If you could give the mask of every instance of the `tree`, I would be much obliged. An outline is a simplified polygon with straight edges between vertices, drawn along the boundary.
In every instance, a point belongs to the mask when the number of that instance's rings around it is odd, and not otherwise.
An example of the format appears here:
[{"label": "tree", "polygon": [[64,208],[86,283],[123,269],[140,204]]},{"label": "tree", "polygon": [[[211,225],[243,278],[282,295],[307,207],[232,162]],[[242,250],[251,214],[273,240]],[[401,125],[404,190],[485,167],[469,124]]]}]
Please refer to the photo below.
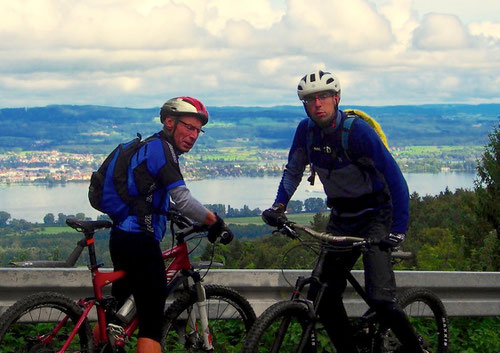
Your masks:
[{"label": "tree", "polygon": [[213,212],[215,212],[220,216],[222,217],[226,215],[226,206],[223,204],[205,204],[207,205],[203,205]]},{"label": "tree", "polygon": [[322,198],[309,198],[305,200],[304,205],[306,212],[323,212],[327,210],[327,208],[325,202]]},{"label": "tree", "polygon": [[488,222],[492,224],[498,235],[500,235],[500,148],[500,122],[489,135],[489,142],[485,147],[485,149],[477,166],[477,171],[479,179],[475,180],[475,184],[476,192],[479,198],[480,207],[479,212],[487,218]]},{"label": "tree", "polygon": [[0,227],[1,227],[5,226],[8,220],[10,219],[11,215],[9,213],[4,211],[0,211]]},{"label": "tree", "polygon": [[287,211],[290,213],[297,213],[302,212],[303,206],[303,202],[299,200],[290,200],[287,206]]},{"label": "tree", "polygon": [[66,218],[68,218],[65,214],[61,213],[58,213],[58,219],[57,223],[60,225],[65,225]]},{"label": "tree", "polygon": [[55,222],[55,217],[53,213],[47,213],[43,219],[45,225],[53,225]]},{"label": "tree", "polygon": [[319,212],[314,215],[312,222],[311,220],[311,227],[316,231],[322,232],[326,231],[327,225],[328,225],[329,217]]}]

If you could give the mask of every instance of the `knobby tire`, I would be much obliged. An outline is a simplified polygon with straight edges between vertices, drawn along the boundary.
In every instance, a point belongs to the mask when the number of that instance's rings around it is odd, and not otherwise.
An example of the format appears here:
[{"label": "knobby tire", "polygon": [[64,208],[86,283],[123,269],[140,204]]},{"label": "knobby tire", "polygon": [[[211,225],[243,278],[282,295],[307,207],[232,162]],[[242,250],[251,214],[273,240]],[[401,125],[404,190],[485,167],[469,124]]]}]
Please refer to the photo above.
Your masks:
[{"label": "knobby tire", "polygon": [[[442,302],[437,295],[429,290],[418,288],[406,290],[397,297],[399,303],[408,316],[421,342],[422,347],[431,353],[447,353],[449,350],[449,326],[447,313]],[[383,344],[382,352],[391,352],[396,351],[400,345],[398,339],[389,331],[381,333]]]},{"label": "knobby tire", "polygon": [[[240,353],[275,352],[296,352],[304,333],[310,321],[309,318],[308,308],[305,304],[298,301],[283,301],[272,305],[262,314],[248,333],[243,347]],[[280,327],[285,330],[284,334],[277,334]],[[283,327],[282,322],[285,321],[287,325]]]},{"label": "knobby tire", "polygon": [[[214,352],[239,352],[247,331],[251,328],[256,318],[255,312],[247,300],[236,291],[229,288],[217,285],[204,285],[209,306],[208,313],[209,325],[213,340]],[[196,307],[196,294],[193,289],[182,293],[168,308],[166,312],[161,342],[163,352],[207,352],[202,347],[202,341],[200,332],[192,330],[187,325],[187,312]]]},{"label": "knobby tire", "polygon": [[[37,353],[56,352],[61,349],[73,328],[78,321],[83,312],[73,299],[61,294],[49,292],[40,292],[21,299],[8,309],[0,318],[0,352],[5,353]],[[80,329],[66,352],[94,353],[91,329],[89,322],[85,318]],[[42,344],[39,338],[45,334],[49,334],[52,330],[66,315],[70,316],[63,328],[48,344]]]}]

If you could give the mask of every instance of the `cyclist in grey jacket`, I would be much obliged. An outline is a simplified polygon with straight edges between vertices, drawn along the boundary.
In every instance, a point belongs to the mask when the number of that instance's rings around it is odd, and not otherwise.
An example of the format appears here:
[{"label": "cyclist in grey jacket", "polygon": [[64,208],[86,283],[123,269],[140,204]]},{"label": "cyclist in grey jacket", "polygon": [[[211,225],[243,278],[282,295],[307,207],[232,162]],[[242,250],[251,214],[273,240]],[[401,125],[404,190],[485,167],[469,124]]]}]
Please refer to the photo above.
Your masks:
[{"label": "cyclist in grey jacket", "polygon": [[[312,174],[310,180],[312,184],[317,173],[327,196],[327,204],[331,209],[327,231],[335,235],[351,235],[377,240],[381,245],[373,246],[363,255],[365,273],[365,285],[369,300],[402,342],[407,352],[422,352],[415,333],[406,316],[394,300],[396,286],[391,260],[391,251],[404,240],[408,225],[409,207],[409,196],[407,184],[397,164],[374,129],[360,118],[355,118],[348,132],[343,131],[346,113],[338,109],[341,92],[339,79],[331,72],[317,71],[306,75],[298,83],[298,96],[302,101],[308,117],[299,123],[273,206],[263,212],[262,217],[267,224],[274,226],[286,218],[285,214],[286,207],[301,181],[306,165],[311,165]],[[329,282],[329,287],[320,305],[320,317],[338,352],[357,352],[352,336],[347,315],[342,302],[342,295],[346,287],[346,280],[342,271],[338,270],[339,262],[351,269],[361,254],[357,250],[340,255],[328,254],[323,267],[323,279]],[[312,286],[308,295],[310,299],[314,299],[318,288]]]}]

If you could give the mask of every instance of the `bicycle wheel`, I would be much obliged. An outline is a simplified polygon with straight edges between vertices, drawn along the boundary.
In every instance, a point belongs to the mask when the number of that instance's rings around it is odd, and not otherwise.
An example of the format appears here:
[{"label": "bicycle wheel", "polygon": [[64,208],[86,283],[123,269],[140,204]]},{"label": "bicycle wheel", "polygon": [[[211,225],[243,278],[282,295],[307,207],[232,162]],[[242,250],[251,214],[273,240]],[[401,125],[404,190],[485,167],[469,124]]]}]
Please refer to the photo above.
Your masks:
[{"label": "bicycle wheel", "polygon": [[[309,318],[309,314],[307,306],[300,302],[296,301],[283,301],[275,304],[268,308],[258,319],[252,328],[248,333],[243,347],[241,353],[274,352],[297,352],[299,349],[299,345],[304,332],[310,323]],[[335,351],[332,347],[329,338],[319,325],[315,329],[316,352]]]},{"label": "bicycle wheel", "polygon": [[[5,312],[0,319],[1,324],[0,331],[0,345],[2,353],[20,353],[24,352],[35,353],[49,353],[59,351],[82,314],[82,309],[71,299],[61,294],[48,292],[41,292],[29,296],[18,301]],[[93,341],[89,321],[85,319],[66,352],[72,352],[93,353]],[[63,326],[57,328],[58,324]],[[65,317],[69,318],[64,322]]]},{"label": "bicycle wheel", "polygon": [[[207,309],[210,331],[215,352],[238,352],[241,346],[246,333],[255,321],[256,316],[253,309],[246,299],[237,292],[229,288],[216,285],[205,285],[207,304]],[[196,293],[192,290],[181,294],[167,310],[161,340],[163,352],[205,352],[201,335],[199,321],[199,316],[196,305]],[[193,309],[196,313],[197,323],[193,328],[188,323],[187,318]]]},{"label": "bicycle wheel", "polygon": [[[439,298],[433,292],[423,289],[416,289],[408,290],[399,295],[397,299],[403,309],[408,316],[417,333],[423,349],[430,353],[447,353],[449,349],[449,333],[448,318],[444,306]],[[401,352],[401,345],[399,341],[392,332],[389,330],[382,334],[383,348],[383,352]]]}]

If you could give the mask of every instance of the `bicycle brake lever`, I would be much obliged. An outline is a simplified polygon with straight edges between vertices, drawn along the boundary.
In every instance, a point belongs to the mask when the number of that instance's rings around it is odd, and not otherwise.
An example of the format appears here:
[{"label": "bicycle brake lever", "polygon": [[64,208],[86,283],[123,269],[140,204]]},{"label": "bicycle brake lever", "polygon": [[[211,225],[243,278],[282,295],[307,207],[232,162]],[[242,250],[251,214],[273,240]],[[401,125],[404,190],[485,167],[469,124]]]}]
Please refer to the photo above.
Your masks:
[{"label": "bicycle brake lever", "polygon": [[289,224],[284,224],[282,228],[278,231],[281,233],[291,238],[292,239],[297,239],[298,237],[297,233],[291,228]]}]

